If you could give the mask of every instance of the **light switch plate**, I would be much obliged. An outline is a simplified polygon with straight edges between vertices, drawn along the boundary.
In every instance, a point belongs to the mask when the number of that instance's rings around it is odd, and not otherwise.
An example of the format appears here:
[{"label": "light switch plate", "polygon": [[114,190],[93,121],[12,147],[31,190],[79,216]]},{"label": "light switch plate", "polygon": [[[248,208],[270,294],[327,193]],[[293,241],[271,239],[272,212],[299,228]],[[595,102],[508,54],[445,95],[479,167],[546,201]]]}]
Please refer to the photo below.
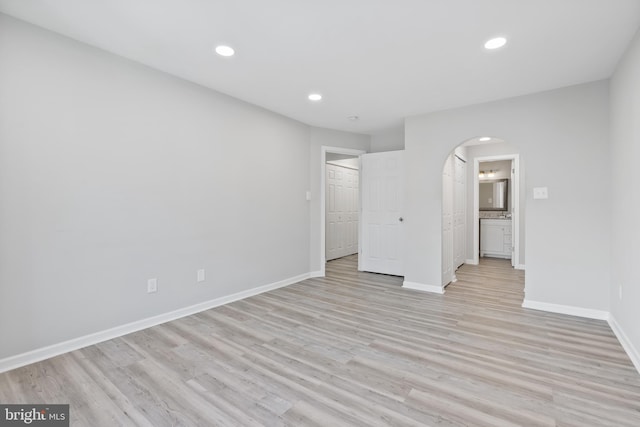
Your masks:
[{"label": "light switch plate", "polygon": [[533,198],[536,199],[548,199],[548,188],[546,187],[537,187],[533,189]]},{"label": "light switch plate", "polygon": [[147,288],[147,292],[149,293],[153,293],[157,292],[157,279],[153,278],[148,280]]}]

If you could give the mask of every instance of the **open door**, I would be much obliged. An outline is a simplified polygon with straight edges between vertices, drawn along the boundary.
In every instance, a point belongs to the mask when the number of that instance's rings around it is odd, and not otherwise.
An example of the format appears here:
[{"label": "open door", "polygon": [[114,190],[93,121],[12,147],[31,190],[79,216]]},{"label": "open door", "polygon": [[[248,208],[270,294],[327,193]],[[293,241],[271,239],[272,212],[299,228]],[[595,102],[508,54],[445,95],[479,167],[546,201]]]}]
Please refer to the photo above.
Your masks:
[{"label": "open door", "polygon": [[516,203],[516,189],[515,162],[513,159],[511,162],[511,187],[509,196],[511,207],[510,211],[511,217],[511,234],[512,238],[511,245],[511,263],[512,267],[516,268],[515,244],[514,240],[516,235],[516,229],[515,231],[517,210]]},{"label": "open door", "polygon": [[361,155],[361,244],[359,254],[359,270],[400,276],[404,275],[403,203],[404,187],[404,150]]}]

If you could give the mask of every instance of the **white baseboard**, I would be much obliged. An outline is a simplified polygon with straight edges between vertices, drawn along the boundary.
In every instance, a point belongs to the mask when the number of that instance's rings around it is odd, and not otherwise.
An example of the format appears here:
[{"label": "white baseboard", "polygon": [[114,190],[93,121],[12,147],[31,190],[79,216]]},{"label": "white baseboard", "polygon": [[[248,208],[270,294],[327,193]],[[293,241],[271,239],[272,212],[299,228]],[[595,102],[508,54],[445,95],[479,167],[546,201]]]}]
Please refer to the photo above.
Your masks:
[{"label": "white baseboard", "polygon": [[[478,262],[473,259],[466,259],[464,263],[468,265],[479,265],[479,262]],[[520,270],[525,270],[525,264],[519,264],[514,267],[514,268]]]},{"label": "white baseboard", "polygon": [[311,277],[309,273],[300,275],[269,284],[257,287],[183,308],[126,324],[66,341],[5,358],[0,360],[0,373],[53,357],[65,353],[115,338],[160,324],[201,312],[206,310],[296,283]]},{"label": "white baseboard", "polygon": [[429,285],[413,282],[404,281],[402,287],[407,289],[416,290],[434,293],[440,294],[444,294],[444,290],[442,286]]},{"label": "white baseboard", "polygon": [[533,301],[525,299],[522,304],[522,307],[532,309],[575,316],[601,320],[609,320],[609,313],[606,311],[570,306],[548,303]]},{"label": "white baseboard", "polygon": [[312,278],[325,277],[325,272],[321,270],[317,271],[316,271],[309,273],[309,278]]},{"label": "white baseboard", "polygon": [[608,322],[612,330],[616,336],[631,360],[639,374],[640,372],[640,351],[638,351],[621,328],[614,317],[610,313],[609,317]]}]

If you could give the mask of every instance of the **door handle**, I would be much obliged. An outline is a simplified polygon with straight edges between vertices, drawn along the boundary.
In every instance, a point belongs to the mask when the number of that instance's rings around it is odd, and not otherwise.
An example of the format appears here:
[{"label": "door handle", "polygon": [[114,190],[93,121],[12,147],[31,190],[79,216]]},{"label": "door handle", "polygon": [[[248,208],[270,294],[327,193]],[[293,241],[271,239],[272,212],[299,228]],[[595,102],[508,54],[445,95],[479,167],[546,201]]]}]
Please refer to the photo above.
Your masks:
[{"label": "door handle", "polygon": [[399,219],[399,222],[403,222],[404,221],[403,217],[399,217],[398,221]]}]

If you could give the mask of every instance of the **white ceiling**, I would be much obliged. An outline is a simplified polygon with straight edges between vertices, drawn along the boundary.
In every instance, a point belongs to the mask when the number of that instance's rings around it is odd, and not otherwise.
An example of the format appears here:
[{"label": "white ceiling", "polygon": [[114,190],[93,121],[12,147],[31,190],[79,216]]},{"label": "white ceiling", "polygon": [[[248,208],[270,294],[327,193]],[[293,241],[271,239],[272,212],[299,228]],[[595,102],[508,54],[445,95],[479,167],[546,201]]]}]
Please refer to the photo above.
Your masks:
[{"label": "white ceiling", "polygon": [[[540,91],[609,77],[640,24],[640,0],[232,0],[0,0],[0,11],[32,23],[312,125],[369,134],[399,124],[407,116]],[[482,44],[494,35],[506,35],[509,45],[497,51],[485,51]],[[236,56],[224,59],[212,53],[217,44],[228,44],[236,49]],[[325,96],[320,103],[312,103],[305,97],[314,90]],[[361,118],[353,123],[346,118],[353,114]]]}]

